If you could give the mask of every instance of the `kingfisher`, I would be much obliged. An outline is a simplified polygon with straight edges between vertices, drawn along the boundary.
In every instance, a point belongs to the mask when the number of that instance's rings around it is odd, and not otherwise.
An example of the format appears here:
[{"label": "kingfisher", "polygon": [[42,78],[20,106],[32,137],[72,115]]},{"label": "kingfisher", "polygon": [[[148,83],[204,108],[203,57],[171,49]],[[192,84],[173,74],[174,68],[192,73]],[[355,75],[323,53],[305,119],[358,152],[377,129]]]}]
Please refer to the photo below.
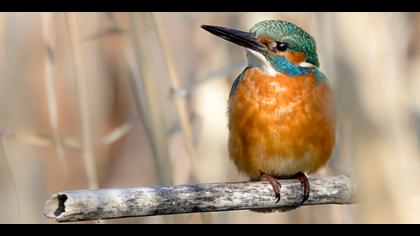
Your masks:
[{"label": "kingfisher", "polygon": [[246,174],[252,180],[268,181],[272,188],[275,196],[276,204],[280,199],[281,179],[293,178],[299,180],[302,188],[302,204],[308,199],[310,191],[310,184],[305,174],[312,174],[327,163],[331,156],[335,143],[335,109],[332,92],[327,77],[320,69],[315,39],[303,29],[290,22],[279,20],[265,20],[256,24],[247,32],[219,26],[201,25],[203,29],[215,35],[245,48],[248,64],[233,82],[229,95],[228,104],[228,126],[229,132],[228,143],[229,155],[239,171]]}]

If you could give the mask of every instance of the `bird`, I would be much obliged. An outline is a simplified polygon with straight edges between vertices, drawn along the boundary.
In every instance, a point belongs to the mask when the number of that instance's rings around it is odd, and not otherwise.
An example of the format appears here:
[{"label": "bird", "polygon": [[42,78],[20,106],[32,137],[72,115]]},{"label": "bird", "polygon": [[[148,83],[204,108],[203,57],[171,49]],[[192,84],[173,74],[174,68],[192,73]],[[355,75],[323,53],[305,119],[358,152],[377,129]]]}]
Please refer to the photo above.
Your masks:
[{"label": "bird", "polygon": [[227,103],[228,123],[228,142],[229,156],[239,171],[247,175],[251,180],[268,182],[271,186],[275,196],[276,204],[280,199],[281,179],[296,179],[300,182],[302,191],[300,206],[309,198],[310,190],[310,184],[306,174],[312,174],[328,163],[335,145],[336,112],[332,89],[327,77],[321,70],[315,39],[302,28],[290,22],[282,20],[264,20],[254,25],[248,32],[220,26],[206,25],[201,25],[201,28],[219,37],[245,48],[248,63],[232,84]]}]

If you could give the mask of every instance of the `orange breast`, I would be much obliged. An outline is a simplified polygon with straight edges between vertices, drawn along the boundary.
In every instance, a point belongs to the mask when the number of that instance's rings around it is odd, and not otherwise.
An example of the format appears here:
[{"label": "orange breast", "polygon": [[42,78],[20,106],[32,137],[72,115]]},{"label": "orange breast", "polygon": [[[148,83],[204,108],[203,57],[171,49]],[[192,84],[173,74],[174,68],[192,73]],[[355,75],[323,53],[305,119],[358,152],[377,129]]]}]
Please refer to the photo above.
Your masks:
[{"label": "orange breast", "polygon": [[229,116],[229,153],[239,170],[245,173],[253,179],[259,178],[261,172],[274,176],[287,177],[300,172],[314,172],[326,163],[330,157],[334,145],[335,121],[331,90],[326,83],[317,83],[314,76],[305,76],[289,77],[279,73],[276,77],[267,76],[259,68],[251,68],[246,71],[243,79],[237,87],[234,95],[230,98],[228,110]]}]

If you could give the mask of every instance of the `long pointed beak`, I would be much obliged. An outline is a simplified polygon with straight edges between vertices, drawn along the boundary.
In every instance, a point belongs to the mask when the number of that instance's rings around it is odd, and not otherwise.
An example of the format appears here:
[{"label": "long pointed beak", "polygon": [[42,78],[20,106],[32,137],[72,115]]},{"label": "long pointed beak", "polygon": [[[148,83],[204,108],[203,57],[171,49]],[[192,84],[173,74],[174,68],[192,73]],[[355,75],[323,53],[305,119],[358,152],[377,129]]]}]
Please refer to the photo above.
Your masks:
[{"label": "long pointed beak", "polygon": [[261,53],[267,51],[267,47],[263,44],[258,41],[254,34],[233,29],[218,26],[202,25],[201,28],[215,35],[227,40],[236,44],[253,50]]}]

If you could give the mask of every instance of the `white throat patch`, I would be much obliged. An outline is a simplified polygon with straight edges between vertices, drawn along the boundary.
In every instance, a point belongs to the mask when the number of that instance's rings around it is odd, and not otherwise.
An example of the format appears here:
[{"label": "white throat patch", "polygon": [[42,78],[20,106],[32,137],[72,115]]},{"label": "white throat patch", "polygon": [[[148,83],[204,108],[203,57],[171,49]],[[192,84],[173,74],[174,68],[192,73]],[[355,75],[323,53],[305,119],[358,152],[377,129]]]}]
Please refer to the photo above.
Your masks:
[{"label": "white throat patch", "polygon": [[303,62],[298,65],[298,66],[302,67],[311,68],[316,67],[314,65],[308,62]]},{"label": "white throat patch", "polygon": [[251,67],[256,67],[260,68],[267,74],[271,76],[275,76],[277,73],[277,72],[272,66],[268,60],[260,53],[256,51],[250,49],[246,49],[246,54],[248,61],[248,66]]}]

